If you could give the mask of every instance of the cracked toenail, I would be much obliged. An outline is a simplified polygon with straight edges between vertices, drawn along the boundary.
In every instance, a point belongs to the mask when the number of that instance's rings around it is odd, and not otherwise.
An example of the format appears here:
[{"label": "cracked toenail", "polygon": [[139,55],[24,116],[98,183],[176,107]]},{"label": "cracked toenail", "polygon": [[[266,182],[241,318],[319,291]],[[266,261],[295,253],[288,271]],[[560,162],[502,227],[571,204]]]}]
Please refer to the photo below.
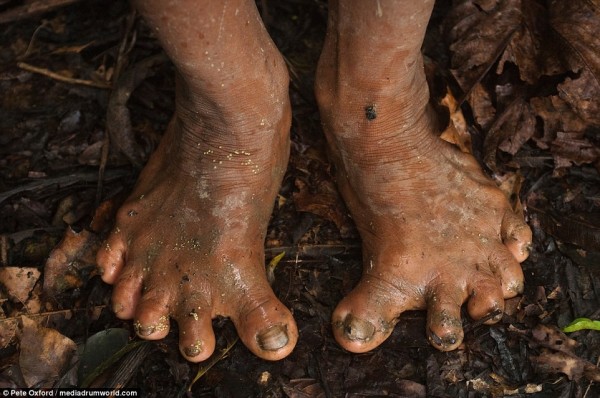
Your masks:
[{"label": "cracked toenail", "polygon": [[355,317],[349,314],[345,319],[343,323],[344,332],[347,338],[351,340],[358,340],[367,341],[371,339],[375,333],[375,327],[372,323]]},{"label": "cracked toenail", "polygon": [[186,356],[190,357],[194,357],[198,355],[202,352],[202,341],[198,341],[196,342],[190,346],[184,348],[184,352]]},{"label": "cracked toenail", "polygon": [[256,337],[259,347],[264,350],[269,351],[275,351],[280,349],[284,347],[288,344],[289,339],[287,333],[287,327],[284,325],[274,325],[259,333]]}]

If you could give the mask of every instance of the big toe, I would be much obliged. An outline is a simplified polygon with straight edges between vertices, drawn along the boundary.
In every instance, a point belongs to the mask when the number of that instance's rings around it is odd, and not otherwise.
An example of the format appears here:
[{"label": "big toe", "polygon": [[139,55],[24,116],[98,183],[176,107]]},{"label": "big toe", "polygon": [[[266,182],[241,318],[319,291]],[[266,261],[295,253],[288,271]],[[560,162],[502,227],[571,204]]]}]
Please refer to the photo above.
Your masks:
[{"label": "big toe", "polygon": [[336,340],[343,348],[351,352],[360,353],[369,351],[378,346],[390,336],[400,313],[409,308],[404,308],[397,304],[406,300],[398,300],[397,294],[390,294],[389,289],[387,293],[378,281],[364,278],[355,289],[346,296],[337,306],[332,316],[333,333]]},{"label": "big toe", "polygon": [[290,354],[297,343],[298,337],[297,327],[291,313],[274,295],[267,285],[268,293],[257,299],[252,299],[248,295],[245,303],[240,304],[240,311],[231,316],[240,337],[248,349],[261,358],[268,360],[279,360]]}]

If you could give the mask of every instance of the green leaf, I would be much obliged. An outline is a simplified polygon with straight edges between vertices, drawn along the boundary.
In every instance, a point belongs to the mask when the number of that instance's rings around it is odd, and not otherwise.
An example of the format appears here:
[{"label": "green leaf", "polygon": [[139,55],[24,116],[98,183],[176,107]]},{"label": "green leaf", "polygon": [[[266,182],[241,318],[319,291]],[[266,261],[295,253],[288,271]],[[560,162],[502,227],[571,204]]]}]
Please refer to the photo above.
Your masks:
[{"label": "green leaf", "polygon": [[581,330],[596,330],[600,331],[600,320],[593,320],[586,318],[577,318],[572,322],[568,325],[563,328],[563,332],[568,333],[575,332]]}]

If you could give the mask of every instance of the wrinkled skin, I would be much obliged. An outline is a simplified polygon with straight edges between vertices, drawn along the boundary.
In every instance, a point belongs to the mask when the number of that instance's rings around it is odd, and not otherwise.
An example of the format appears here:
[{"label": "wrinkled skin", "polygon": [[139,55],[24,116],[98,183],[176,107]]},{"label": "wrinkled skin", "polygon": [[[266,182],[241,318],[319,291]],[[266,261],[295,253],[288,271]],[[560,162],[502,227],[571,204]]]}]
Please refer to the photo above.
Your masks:
[{"label": "wrinkled skin", "polygon": [[[231,317],[244,344],[261,359],[277,360],[290,353],[299,335],[291,314],[274,295],[265,277],[263,244],[268,220],[288,159],[290,113],[285,64],[266,33],[252,1],[178,1],[175,7],[158,0],[137,3],[174,63],[179,74],[175,116],[159,148],[143,171],[134,192],[118,213],[116,225],[97,258],[105,281],[114,284],[113,307],[119,318],[133,319],[139,336],[158,340],[168,333],[170,316],[179,323],[181,352],[189,361],[203,361],[213,352],[215,341],[210,320],[218,315]],[[482,172],[476,161],[435,137],[433,117],[427,106],[429,96],[419,51],[434,1],[417,2],[381,0],[367,4],[361,0],[331,1],[327,37],[318,68],[315,90],[340,189],[363,239],[364,272],[360,283],[335,309],[332,320],[334,336],[343,348],[355,352],[371,351],[388,337],[403,310],[427,309],[430,343],[442,350],[455,349],[463,339],[459,308],[465,302],[471,318],[480,319],[503,308],[504,300],[523,291],[523,276],[519,263],[525,259],[532,235],[526,224],[513,214],[504,196]]]}]

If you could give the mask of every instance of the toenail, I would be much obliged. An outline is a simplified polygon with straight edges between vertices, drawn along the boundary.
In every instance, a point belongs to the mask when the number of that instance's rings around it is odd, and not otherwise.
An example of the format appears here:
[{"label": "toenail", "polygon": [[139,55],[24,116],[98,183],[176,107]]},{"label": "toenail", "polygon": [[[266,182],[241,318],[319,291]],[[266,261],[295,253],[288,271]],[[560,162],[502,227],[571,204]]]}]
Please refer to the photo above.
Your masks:
[{"label": "toenail", "polygon": [[114,313],[117,314],[118,314],[124,310],[124,306],[122,304],[118,303],[114,303],[112,307]]},{"label": "toenail", "polygon": [[438,335],[431,331],[429,331],[429,338],[432,343],[436,346],[445,348],[446,347],[452,346],[456,344],[457,340],[456,336],[454,334],[450,334],[446,336],[443,338],[439,337]]},{"label": "toenail", "polygon": [[194,357],[198,355],[202,352],[202,342],[200,341],[196,341],[195,343],[190,346],[184,348],[184,352],[186,356],[190,357]]},{"label": "toenail", "polygon": [[155,327],[153,325],[143,326],[139,322],[135,322],[134,324],[134,328],[137,334],[142,337],[145,337],[150,335],[155,331]]},{"label": "toenail", "polygon": [[284,347],[288,344],[289,339],[287,333],[287,326],[281,325],[275,325],[268,328],[262,332],[257,335],[256,339],[260,348],[267,351],[275,351],[280,349]]},{"label": "toenail", "polygon": [[351,340],[355,340],[368,341],[374,337],[375,331],[375,327],[372,323],[355,317],[349,314],[343,321],[343,325],[344,332],[347,338]]}]

